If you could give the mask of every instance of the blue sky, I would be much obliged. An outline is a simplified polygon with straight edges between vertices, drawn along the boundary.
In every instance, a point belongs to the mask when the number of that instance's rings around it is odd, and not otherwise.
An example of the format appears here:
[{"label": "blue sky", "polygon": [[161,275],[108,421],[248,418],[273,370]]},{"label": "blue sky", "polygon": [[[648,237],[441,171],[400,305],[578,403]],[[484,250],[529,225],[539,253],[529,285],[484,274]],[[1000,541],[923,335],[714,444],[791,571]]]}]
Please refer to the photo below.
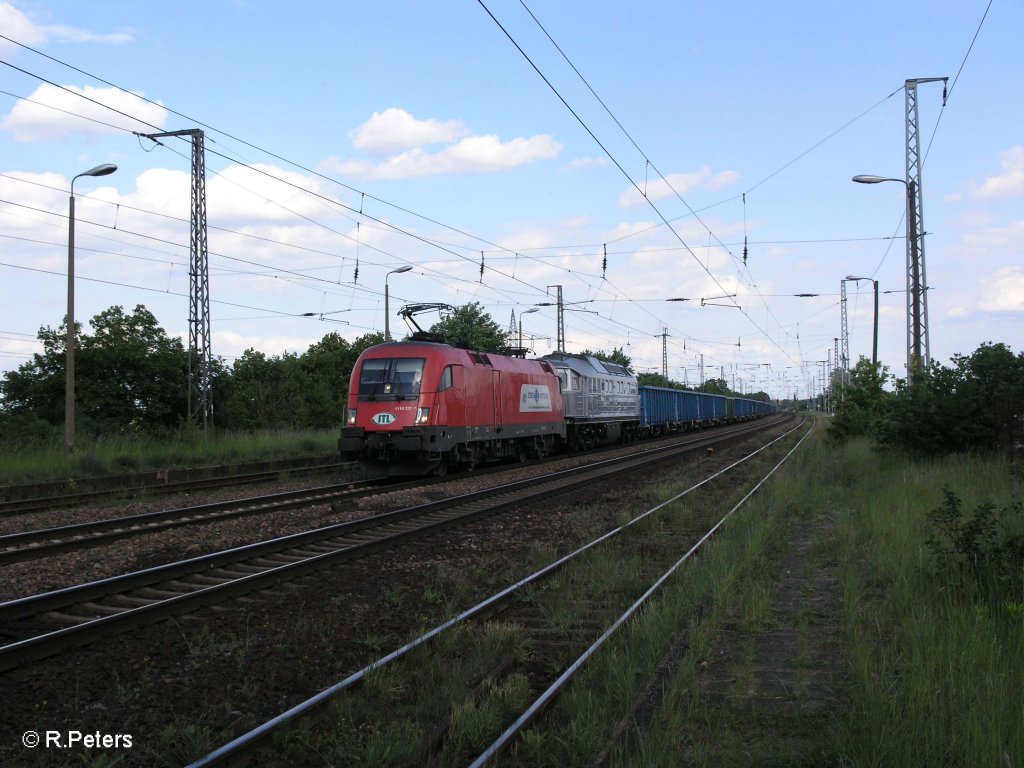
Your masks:
[{"label": "blue sky", "polygon": [[[302,351],[331,331],[351,339],[384,327],[384,275],[408,263],[413,271],[389,277],[392,313],[405,302],[479,303],[504,327],[514,312],[537,355],[555,347],[556,319],[553,307],[522,315],[562,285],[568,350],[625,348],[638,370],[660,371],[666,328],[670,377],[696,384],[701,373],[780,397],[812,390],[840,330],[840,280],[851,273],[880,281],[880,360],[902,377],[906,360],[904,186],[852,184],[856,173],[903,177],[905,166],[904,82],[909,78],[949,77],[947,105],[940,83],[919,86],[931,358],[942,362],[992,340],[1019,349],[1024,302],[1024,200],[1023,5],[1005,0],[958,2],[516,2],[512,0],[365,3],[220,1],[157,3],[0,1],[0,78],[0,370],[14,369],[39,350],[37,329],[61,324],[66,308],[67,209],[71,177],[101,162],[120,166],[111,177],[77,179],[76,192],[76,318],[82,323],[112,305],[145,305],[170,334],[188,338],[189,145],[169,138],[160,146],[131,134],[201,128],[206,132],[212,351],[229,362],[250,347],[270,355]],[[848,282],[849,346],[852,360],[871,353],[872,284]]]}]

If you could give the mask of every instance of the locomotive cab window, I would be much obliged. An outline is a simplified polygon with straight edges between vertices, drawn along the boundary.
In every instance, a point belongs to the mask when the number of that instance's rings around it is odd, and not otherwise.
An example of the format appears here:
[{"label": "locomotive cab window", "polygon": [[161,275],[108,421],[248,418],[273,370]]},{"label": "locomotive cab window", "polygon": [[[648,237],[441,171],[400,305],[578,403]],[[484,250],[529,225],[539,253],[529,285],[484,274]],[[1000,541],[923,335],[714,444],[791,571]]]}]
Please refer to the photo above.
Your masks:
[{"label": "locomotive cab window", "polygon": [[447,366],[443,371],[440,378],[438,389],[439,392],[451,389],[454,385],[454,379],[453,366]]},{"label": "locomotive cab window", "polygon": [[395,399],[418,396],[422,379],[424,360],[420,358],[365,359],[360,373],[359,392],[360,399],[372,400],[380,398]]}]

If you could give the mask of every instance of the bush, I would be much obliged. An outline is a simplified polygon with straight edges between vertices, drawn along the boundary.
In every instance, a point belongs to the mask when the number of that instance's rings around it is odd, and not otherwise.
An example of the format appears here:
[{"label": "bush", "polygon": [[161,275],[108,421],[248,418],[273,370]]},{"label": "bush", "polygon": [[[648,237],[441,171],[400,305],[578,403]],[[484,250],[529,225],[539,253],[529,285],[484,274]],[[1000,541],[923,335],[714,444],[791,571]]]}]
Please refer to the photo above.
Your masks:
[{"label": "bush", "polygon": [[998,510],[992,502],[977,506],[972,515],[966,512],[959,497],[946,487],[944,503],[927,515],[936,528],[926,542],[934,557],[937,574],[953,582],[968,596],[978,596],[995,605],[1020,602],[1024,591],[1024,533],[1021,529],[1024,512],[1021,501]]},{"label": "bush", "polygon": [[61,445],[62,427],[48,423],[33,411],[25,411],[6,412],[0,411],[0,447],[18,449],[34,446],[47,445]]}]

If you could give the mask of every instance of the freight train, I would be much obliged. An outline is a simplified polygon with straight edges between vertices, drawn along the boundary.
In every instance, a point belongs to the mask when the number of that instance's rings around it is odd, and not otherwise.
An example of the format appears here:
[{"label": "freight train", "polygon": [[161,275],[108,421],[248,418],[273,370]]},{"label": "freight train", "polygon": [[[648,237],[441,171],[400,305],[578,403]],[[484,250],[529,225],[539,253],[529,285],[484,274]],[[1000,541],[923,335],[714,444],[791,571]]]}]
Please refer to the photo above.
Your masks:
[{"label": "freight train", "polygon": [[643,385],[625,367],[590,356],[557,352],[534,360],[460,348],[432,341],[411,340],[377,345],[364,350],[352,370],[346,418],[338,445],[343,458],[384,469],[391,475],[444,473],[451,469],[469,469],[486,462],[544,457],[566,449],[576,450],[774,414],[775,406],[763,401]]}]

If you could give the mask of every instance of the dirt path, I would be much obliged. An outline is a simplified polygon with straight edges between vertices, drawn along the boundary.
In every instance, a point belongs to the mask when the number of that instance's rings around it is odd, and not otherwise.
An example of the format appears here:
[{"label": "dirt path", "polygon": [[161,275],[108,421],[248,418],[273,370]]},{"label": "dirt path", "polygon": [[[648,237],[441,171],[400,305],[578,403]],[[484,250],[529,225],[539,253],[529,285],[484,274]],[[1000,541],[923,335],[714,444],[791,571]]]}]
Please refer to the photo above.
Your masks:
[{"label": "dirt path", "polygon": [[753,595],[763,594],[766,606],[751,619],[749,609],[742,618],[739,609],[729,608],[699,677],[698,716],[691,720],[693,730],[682,739],[687,760],[710,765],[832,765],[837,762],[835,724],[843,719],[848,686],[842,652],[841,625],[841,596],[828,519],[820,514],[805,513],[790,522],[790,536],[773,550],[756,583],[746,585]]}]

